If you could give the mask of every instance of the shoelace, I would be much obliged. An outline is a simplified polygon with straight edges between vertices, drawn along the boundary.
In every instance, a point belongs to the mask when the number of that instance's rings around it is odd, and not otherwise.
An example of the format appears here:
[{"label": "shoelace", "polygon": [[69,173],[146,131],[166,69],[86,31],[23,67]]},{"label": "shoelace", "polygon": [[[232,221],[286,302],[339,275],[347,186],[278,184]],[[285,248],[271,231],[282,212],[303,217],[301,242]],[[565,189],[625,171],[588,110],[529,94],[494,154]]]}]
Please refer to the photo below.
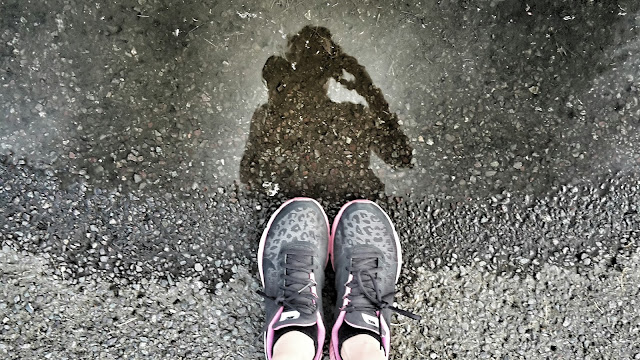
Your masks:
[{"label": "shoelace", "polygon": [[283,276],[283,281],[279,288],[281,290],[278,296],[274,297],[268,295],[261,290],[256,292],[266,299],[273,301],[280,306],[284,306],[286,310],[296,310],[302,314],[309,315],[313,314],[317,308],[316,296],[310,291],[304,291],[316,285],[315,281],[311,280],[309,274],[309,270],[313,265],[313,252],[299,249],[295,249],[285,255],[280,265],[286,270]]},{"label": "shoelace", "polygon": [[354,275],[352,280],[348,285],[352,289],[348,297],[350,301],[346,307],[346,312],[351,312],[356,311],[360,312],[369,311],[376,313],[378,320],[378,339],[382,350],[383,348],[381,318],[383,309],[388,309],[397,313],[415,320],[421,320],[420,316],[398,308],[390,304],[396,292],[394,291],[383,296],[378,286],[376,277],[378,265],[378,256],[374,253],[370,254],[361,254],[356,258],[352,258],[352,265],[347,267],[347,270]]}]

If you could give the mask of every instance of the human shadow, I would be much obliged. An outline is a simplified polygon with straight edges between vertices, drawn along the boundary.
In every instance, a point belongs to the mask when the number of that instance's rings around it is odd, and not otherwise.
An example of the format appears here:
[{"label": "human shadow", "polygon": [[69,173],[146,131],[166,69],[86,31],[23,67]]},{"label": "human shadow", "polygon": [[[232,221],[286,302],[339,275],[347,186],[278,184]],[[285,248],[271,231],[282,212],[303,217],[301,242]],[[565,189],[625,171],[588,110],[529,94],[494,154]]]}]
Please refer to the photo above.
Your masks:
[{"label": "human shadow", "polygon": [[[332,40],[329,30],[323,27],[307,26],[288,40],[288,49],[284,57],[272,55],[265,64],[261,73],[268,89],[268,103],[260,106],[253,114],[248,142],[240,166],[240,179],[255,191],[261,191],[272,195],[278,192],[287,196],[336,197],[346,198],[375,196],[384,191],[384,185],[370,168],[371,151],[392,167],[411,167],[412,149],[407,138],[399,127],[397,115],[390,112],[388,104],[379,88],[375,86],[365,68],[353,57],[347,54]],[[332,101],[327,93],[330,79],[357,93],[365,99],[368,105]]]}]

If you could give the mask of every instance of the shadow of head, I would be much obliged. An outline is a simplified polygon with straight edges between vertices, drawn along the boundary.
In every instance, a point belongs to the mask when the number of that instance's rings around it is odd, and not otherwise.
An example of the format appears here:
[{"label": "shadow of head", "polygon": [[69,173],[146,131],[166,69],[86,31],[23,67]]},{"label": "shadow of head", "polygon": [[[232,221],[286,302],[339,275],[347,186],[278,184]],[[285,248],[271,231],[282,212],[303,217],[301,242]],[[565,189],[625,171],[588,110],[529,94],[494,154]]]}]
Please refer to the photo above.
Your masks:
[{"label": "shadow of head", "polygon": [[343,56],[341,48],[332,41],[330,31],[323,27],[306,26],[297,34],[289,38],[287,50],[285,56],[271,56],[266,62],[262,71],[262,75],[268,89],[270,98],[275,102],[282,95],[299,93],[308,100],[328,101],[327,92],[328,80],[332,78],[338,80],[342,74],[342,68],[339,63]]}]

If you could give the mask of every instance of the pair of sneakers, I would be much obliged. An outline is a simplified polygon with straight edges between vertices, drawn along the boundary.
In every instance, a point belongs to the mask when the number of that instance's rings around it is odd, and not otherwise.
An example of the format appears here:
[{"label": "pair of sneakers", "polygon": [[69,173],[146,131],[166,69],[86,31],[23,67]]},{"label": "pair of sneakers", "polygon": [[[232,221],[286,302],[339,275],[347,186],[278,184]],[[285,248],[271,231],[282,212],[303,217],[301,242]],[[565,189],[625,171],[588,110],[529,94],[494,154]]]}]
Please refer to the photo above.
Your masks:
[{"label": "pair of sneakers", "polygon": [[390,334],[389,323],[392,310],[418,320],[417,315],[393,307],[395,285],[399,277],[402,258],[399,238],[389,217],[376,203],[366,200],[357,200],[347,203],[341,208],[330,230],[328,218],[319,203],[309,198],[294,198],[284,203],[271,217],[261,237],[258,255],[258,266],[263,288],[259,293],[265,298],[266,318],[264,341],[266,359],[271,360],[275,343],[285,333],[292,330],[300,331],[310,336],[315,342],[315,360],[321,359],[326,330],[322,310],[322,289],[324,281],[324,270],[330,257],[334,271],[337,292],[336,317],[330,336],[330,358],[341,360],[340,350],[344,341],[351,337],[362,333],[371,335],[378,339],[388,359],[390,346]]}]

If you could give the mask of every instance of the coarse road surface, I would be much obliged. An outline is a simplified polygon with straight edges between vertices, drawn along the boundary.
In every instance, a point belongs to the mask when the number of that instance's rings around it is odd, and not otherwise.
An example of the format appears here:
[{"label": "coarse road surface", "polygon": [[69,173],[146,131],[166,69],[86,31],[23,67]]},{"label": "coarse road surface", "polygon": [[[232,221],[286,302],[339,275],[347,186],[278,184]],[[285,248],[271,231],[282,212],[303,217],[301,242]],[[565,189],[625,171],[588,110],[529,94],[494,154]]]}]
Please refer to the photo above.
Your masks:
[{"label": "coarse road surface", "polygon": [[[404,264],[396,298],[399,307],[423,316],[419,322],[393,315],[391,359],[640,359],[640,4],[635,0],[597,1],[542,0],[392,1],[354,0],[307,1],[285,0],[228,1],[156,0],[85,2],[74,0],[0,0],[0,357],[10,359],[262,359],[263,309],[256,258],[259,237],[272,212],[288,197],[302,195],[318,198],[332,219],[345,201],[366,196],[384,207],[396,225],[403,246]],[[325,292],[330,304],[334,290]]]}]

